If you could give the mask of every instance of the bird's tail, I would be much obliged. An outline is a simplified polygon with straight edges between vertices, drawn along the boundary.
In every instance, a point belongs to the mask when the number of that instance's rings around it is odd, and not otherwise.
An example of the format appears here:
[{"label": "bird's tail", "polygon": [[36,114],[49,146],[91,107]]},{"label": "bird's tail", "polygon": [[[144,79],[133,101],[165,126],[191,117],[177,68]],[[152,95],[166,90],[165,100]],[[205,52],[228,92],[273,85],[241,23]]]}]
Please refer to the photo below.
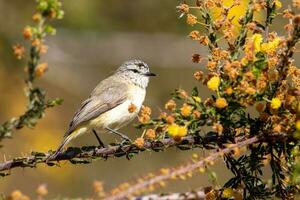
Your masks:
[{"label": "bird's tail", "polygon": [[73,138],[73,134],[69,134],[71,135],[66,136],[61,144],[57,149],[54,154],[50,155],[47,159],[47,161],[55,160],[60,153],[61,153],[64,146],[68,143],[69,143],[69,141]]}]

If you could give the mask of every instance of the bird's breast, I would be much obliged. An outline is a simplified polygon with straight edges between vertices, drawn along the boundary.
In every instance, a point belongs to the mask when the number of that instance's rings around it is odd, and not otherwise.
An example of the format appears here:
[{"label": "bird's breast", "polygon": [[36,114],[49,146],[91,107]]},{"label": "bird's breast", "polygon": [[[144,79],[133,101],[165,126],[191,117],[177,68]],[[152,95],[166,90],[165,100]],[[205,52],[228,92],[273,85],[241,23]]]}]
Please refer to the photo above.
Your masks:
[{"label": "bird's breast", "polygon": [[[100,128],[105,127],[109,127],[114,129],[118,129],[125,125],[134,119],[137,115],[144,101],[146,92],[145,89],[135,86],[129,88],[127,92],[127,100],[126,100],[121,104],[110,110],[102,114],[98,117],[92,121],[93,125],[96,127]],[[129,111],[129,107],[133,104],[134,105],[136,109],[132,112]]]}]

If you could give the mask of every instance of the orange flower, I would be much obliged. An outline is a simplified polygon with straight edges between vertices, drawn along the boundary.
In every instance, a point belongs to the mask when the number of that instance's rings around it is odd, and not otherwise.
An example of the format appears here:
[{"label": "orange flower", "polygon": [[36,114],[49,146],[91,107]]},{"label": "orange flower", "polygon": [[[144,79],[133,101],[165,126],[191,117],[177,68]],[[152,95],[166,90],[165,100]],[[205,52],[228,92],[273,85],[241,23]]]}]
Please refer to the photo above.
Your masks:
[{"label": "orange flower", "polygon": [[215,70],[217,66],[217,62],[213,61],[209,61],[207,64],[207,68],[211,71],[214,71]]},{"label": "orange flower", "polygon": [[201,117],[201,113],[197,110],[193,111],[193,117],[197,119],[199,119]]},{"label": "orange flower", "polygon": [[201,36],[199,39],[199,43],[205,46],[207,46],[209,42],[209,38],[206,36]]},{"label": "orange flower", "polygon": [[196,24],[197,22],[197,17],[191,14],[188,14],[187,17],[187,21],[186,19],[187,24],[192,25],[192,26]]},{"label": "orange flower", "polygon": [[220,134],[223,132],[223,126],[221,124],[217,123],[216,123],[213,125],[213,129]]},{"label": "orange flower", "polygon": [[226,89],[225,87],[225,92],[227,95],[231,95],[233,93],[233,89],[231,87],[227,87]]},{"label": "orange flower", "polygon": [[192,62],[197,63],[199,63],[200,62],[202,57],[201,56],[200,54],[193,54],[192,57]]},{"label": "orange flower", "polygon": [[151,129],[148,129],[145,134],[147,138],[151,139],[151,140],[155,139],[156,135],[155,130]]},{"label": "orange flower", "polygon": [[254,95],[256,92],[255,88],[251,87],[247,87],[245,92],[250,95]]},{"label": "orange flower", "polygon": [[192,31],[191,31],[189,35],[189,37],[193,40],[200,40],[201,35],[200,35],[199,31],[194,31],[196,30]]},{"label": "orange flower", "polygon": [[227,107],[228,105],[228,104],[225,98],[218,98],[215,103],[215,105],[216,107],[221,109]]},{"label": "orange flower", "polygon": [[180,89],[179,91],[180,97],[183,97],[181,98],[187,99],[189,97],[187,92],[184,90]]},{"label": "orange flower", "polygon": [[32,28],[30,27],[25,27],[23,31],[23,36],[26,40],[31,39],[33,33],[32,32]]},{"label": "orange flower", "polygon": [[282,128],[283,127],[279,124],[278,124],[274,126],[273,131],[279,133],[281,132]]},{"label": "orange flower", "polygon": [[174,100],[173,101],[172,99],[168,101],[165,105],[165,109],[172,111],[173,110],[176,108],[176,104]]},{"label": "orange flower", "polygon": [[144,147],[145,143],[144,139],[140,137],[141,138],[137,138],[134,142],[135,145],[139,148],[140,148]]},{"label": "orange flower", "polygon": [[25,49],[24,46],[20,45],[21,44],[17,44],[13,46],[14,53],[17,58],[18,59],[22,59],[23,58],[25,53]]},{"label": "orange flower", "polygon": [[194,78],[199,81],[203,79],[204,73],[201,71],[196,71],[194,74]]},{"label": "orange flower", "polygon": [[48,63],[42,63],[40,64],[36,67],[35,72],[36,77],[38,77],[38,78],[44,75],[44,74],[48,69]]},{"label": "orange flower", "polygon": [[175,118],[173,116],[169,115],[166,119],[167,123],[170,124],[174,123],[175,122]]},{"label": "orange flower", "polygon": [[138,119],[140,123],[145,124],[149,122],[150,120],[150,116],[148,115],[143,114],[139,116]]},{"label": "orange flower", "polygon": [[159,116],[160,119],[166,119],[167,117],[167,113],[165,112],[161,112]]},{"label": "orange flower", "polygon": [[134,113],[137,109],[137,108],[132,102],[128,107],[129,114],[130,113]]},{"label": "orange flower", "polygon": [[177,5],[177,10],[178,8],[181,12],[185,13],[188,13],[189,11],[189,6],[187,4],[181,3],[178,7]]},{"label": "orange flower", "polygon": [[151,113],[151,108],[147,106],[142,106],[141,110],[141,114],[149,115],[150,117]]},{"label": "orange flower", "polygon": [[40,13],[37,13],[33,15],[32,18],[33,21],[38,22],[40,21],[42,17]]},{"label": "orange flower", "polygon": [[181,111],[181,115],[185,117],[187,117],[191,115],[193,108],[193,107],[185,103],[180,110]]},{"label": "orange flower", "polygon": [[32,40],[31,44],[36,47],[40,47],[42,43],[40,39],[36,39],[36,38]]}]

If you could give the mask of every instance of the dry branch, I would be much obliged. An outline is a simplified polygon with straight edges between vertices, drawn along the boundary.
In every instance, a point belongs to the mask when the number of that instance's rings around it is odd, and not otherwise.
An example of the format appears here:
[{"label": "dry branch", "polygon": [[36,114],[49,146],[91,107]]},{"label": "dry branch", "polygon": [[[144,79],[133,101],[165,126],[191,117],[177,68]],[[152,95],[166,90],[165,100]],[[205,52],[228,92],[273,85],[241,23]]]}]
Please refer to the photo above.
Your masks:
[{"label": "dry branch", "polygon": [[182,193],[178,193],[164,194],[153,194],[137,197],[132,199],[135,200],[169,200],[173,199],[180,200],[196,200],[194,199],[201,200],[205,200],[206,195],[204,190],[198,190],[194,191]]},{"label": "dry branch", "polygon": [[134,195],[139,192],[144,190],[144,189],[170,179],[173,177],[177,177],[181,175],[183,175],[196,170],[207,165],[209,162],[213,161],[222,156],[229,153],[235,149],[236,148],[240,148],[257,142],[260,140],[256,137],[251,137],[253,138],[250,138],[232,145],[228,148],[220,149],[214,153],[211,154],[204,159],[197,161],[198,162],[189,163],[183,166],[181,166],[176,169],[170,171],[170,173],[163,174],[159,174],[148,179],[149,180],[145,180],[142,182],[136,182],[138,183],[132,185],[128,188],[126,189],[111,195],[112,196],[105,198],[108,200],[118,200],[125,199]]}]

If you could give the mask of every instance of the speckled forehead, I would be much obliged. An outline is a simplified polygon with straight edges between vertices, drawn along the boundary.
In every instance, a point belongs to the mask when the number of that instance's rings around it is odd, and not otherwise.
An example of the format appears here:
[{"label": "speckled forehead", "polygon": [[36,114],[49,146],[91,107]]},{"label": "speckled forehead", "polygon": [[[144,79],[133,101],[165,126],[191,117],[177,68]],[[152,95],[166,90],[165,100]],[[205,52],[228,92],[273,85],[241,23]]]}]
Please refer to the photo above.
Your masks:
[{"label": "speckled forehead", "polygon": [[124,65],[129,66],[135,65],[134,66],[141,70],[148,70],[149,68],[147,64],[145,62],[137,60],[133,60],[135,61],[128,62]]}]

